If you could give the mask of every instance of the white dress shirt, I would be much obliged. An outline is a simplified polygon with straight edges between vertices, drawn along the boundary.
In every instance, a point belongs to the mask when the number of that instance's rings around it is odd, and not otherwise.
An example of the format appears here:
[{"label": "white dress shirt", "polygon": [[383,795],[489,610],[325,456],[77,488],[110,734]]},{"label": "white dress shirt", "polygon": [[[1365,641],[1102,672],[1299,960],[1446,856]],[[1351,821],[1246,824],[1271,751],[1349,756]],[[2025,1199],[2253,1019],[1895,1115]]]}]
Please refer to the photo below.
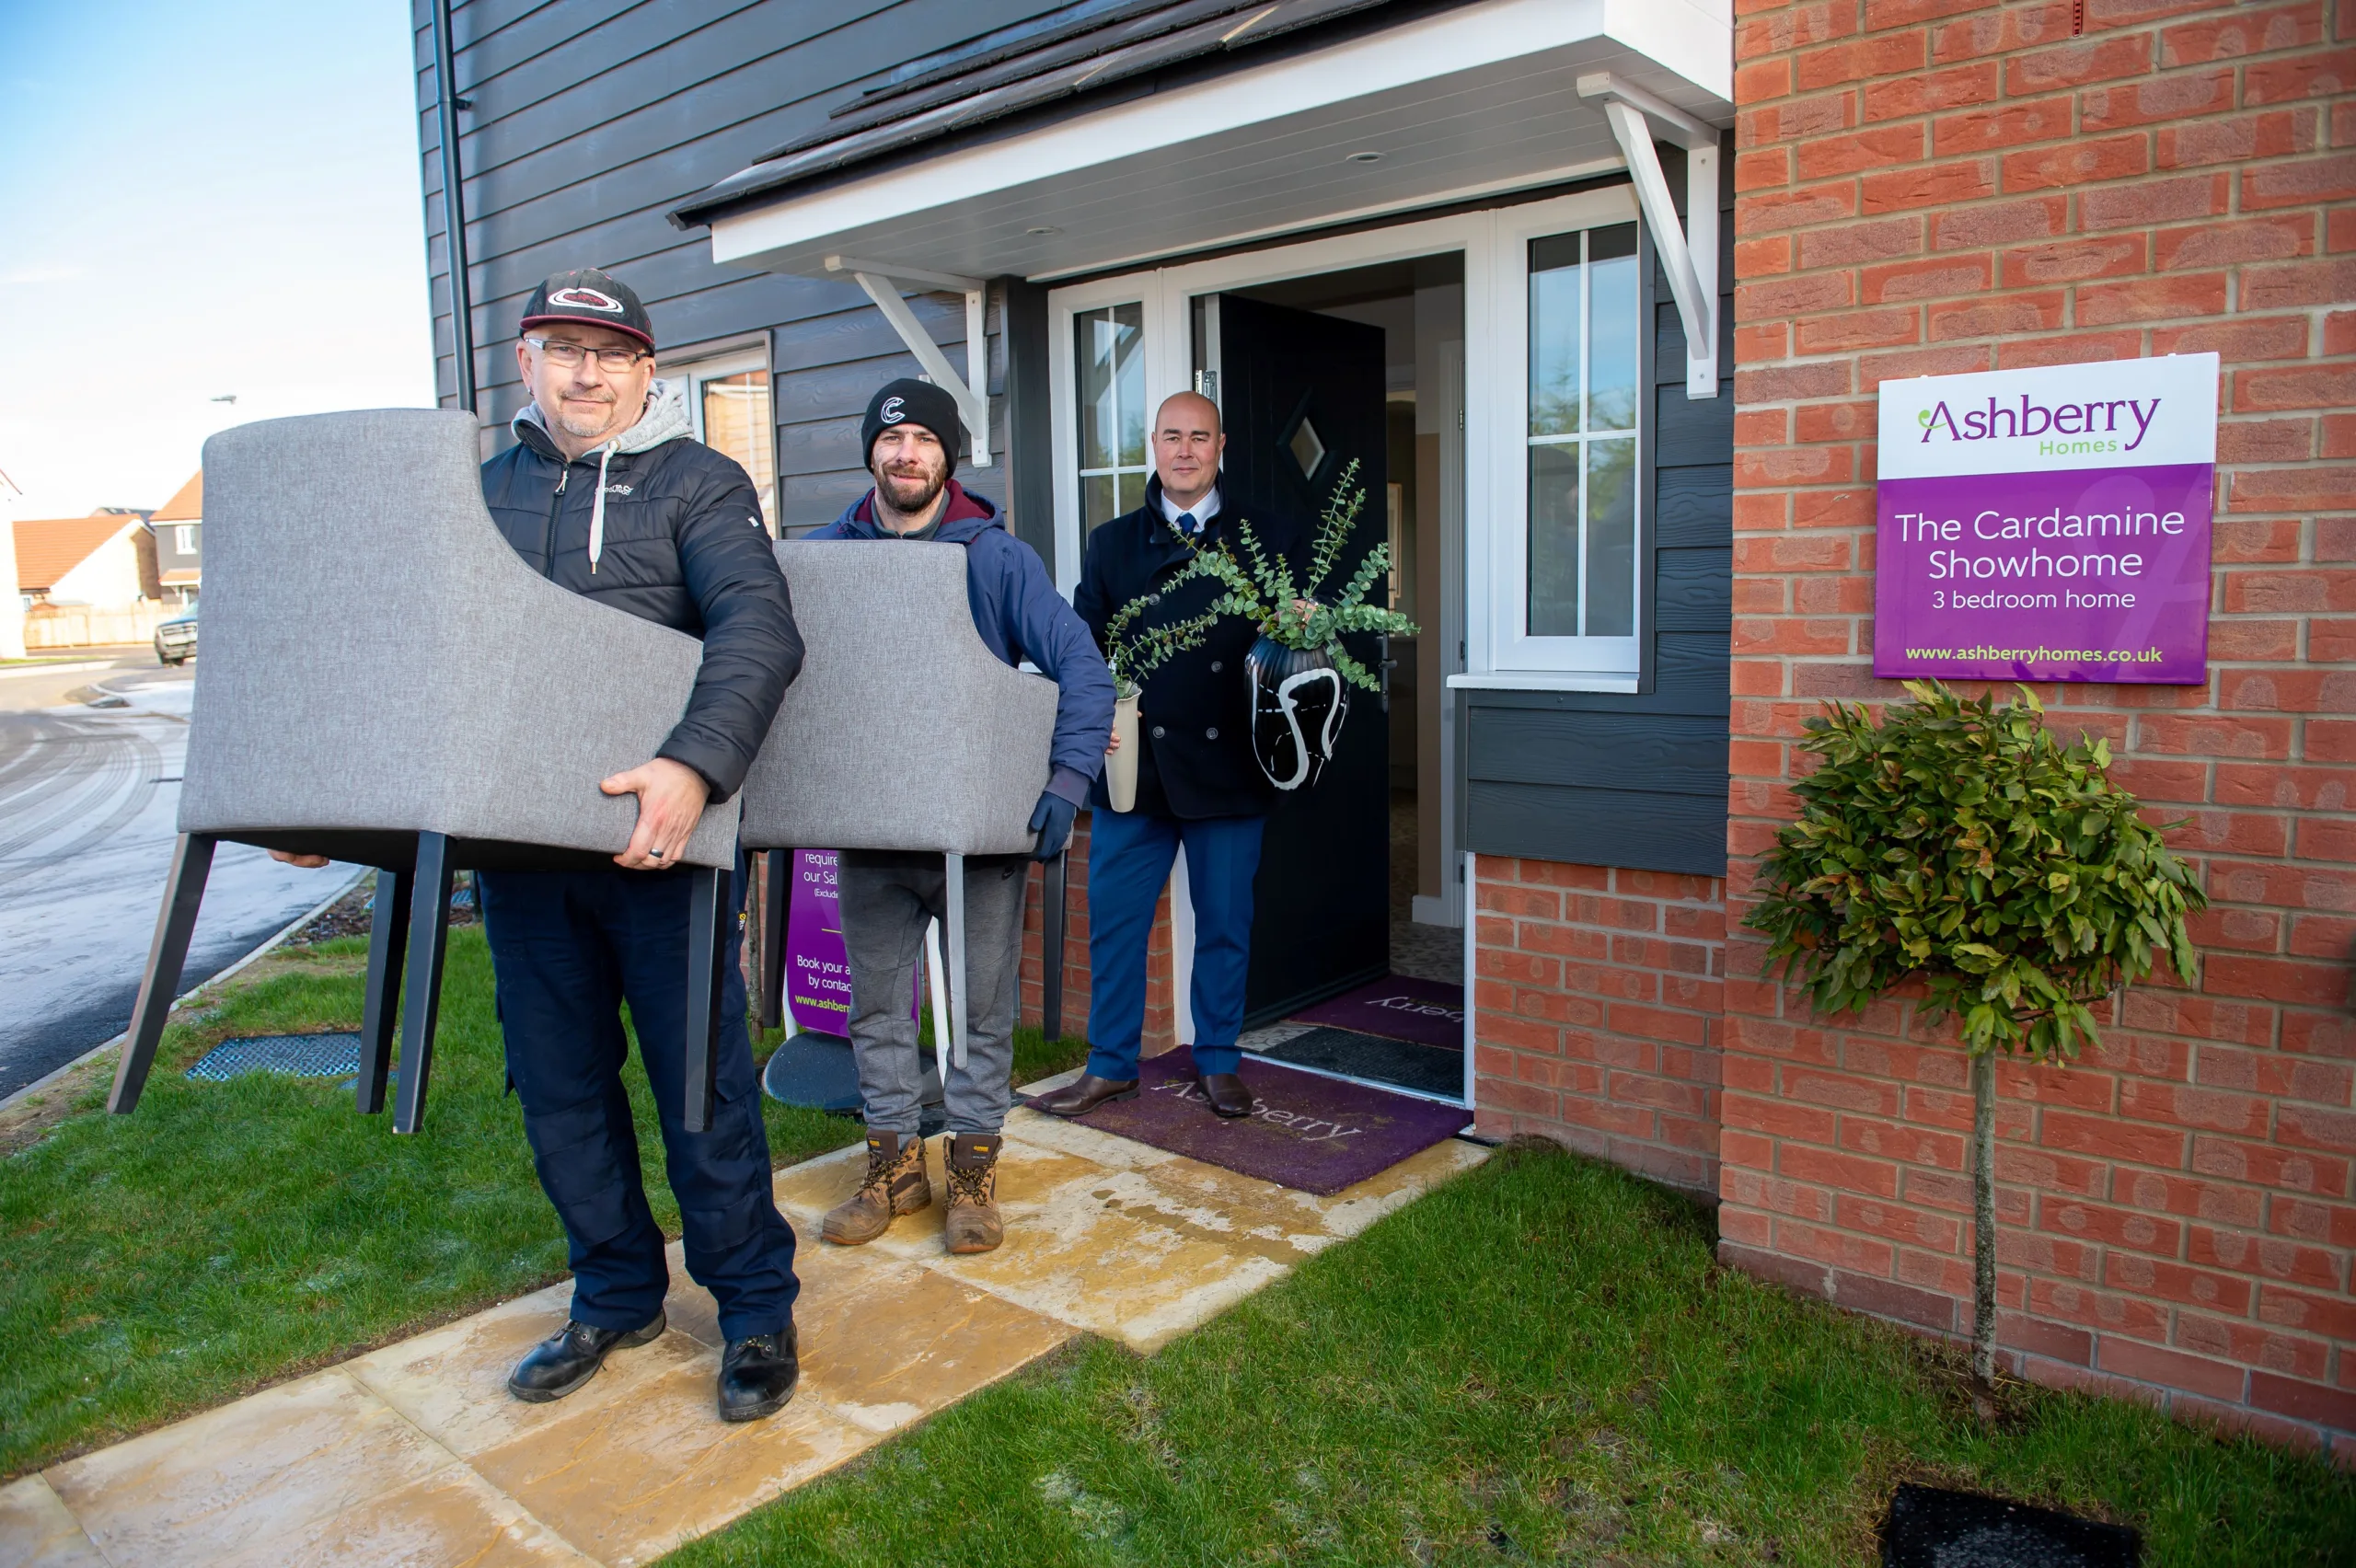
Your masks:
[{"label": "white dress shirt", "polygon": [[1218,488],[1215,485],[1194,507],[1182,507],[1174,503],[1164,490],[1160,495],[1160,504],[1168,521],[1176,526],[1182,515],[1191,513],[1195,521],[1193,531],[1198,535],[1220,509]]}]

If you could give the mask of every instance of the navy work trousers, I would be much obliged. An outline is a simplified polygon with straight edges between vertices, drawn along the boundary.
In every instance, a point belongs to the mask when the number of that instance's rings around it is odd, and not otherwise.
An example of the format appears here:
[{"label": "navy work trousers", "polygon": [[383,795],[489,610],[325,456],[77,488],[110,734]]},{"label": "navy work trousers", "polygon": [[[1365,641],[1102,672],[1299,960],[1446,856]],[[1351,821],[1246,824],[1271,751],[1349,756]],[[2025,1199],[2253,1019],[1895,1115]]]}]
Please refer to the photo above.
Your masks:
[{"label": "navy work trousers", "polygon": [[1147,951],[1155,910],[1176,855],[1184,847],[1195,928],[1194,962],[1190,997],[1195,1035],[1191,1055],[1198,1071],[1206,1074],[1236,1072],[1242,1055],[1235,1043],[1241,1027],[1250,952],[1254,883],[1265,819],[1258,815],[1185,820],[1146,812],[1117,813],[1100,809],[1091,813],[1087,873],[1091,982],[1088,1071],[1101,1078],[1125,1081],[1138,1077],[1147,981]]},{"label": "navy work trousers", "polygon": [[[733,921],[726,962],[712,1124],[708,1133],[687,1133],[683,1119],[690,873],[615,870],[580,872],[479,872],[477,877],[495,972],[510,1078],[520,1099],[541,1185],[565,1225],[575,1283],[573,1319],[602,1329],[632,1330],[652,1320],[668,1291],[664,1238],[644,1196],[635,1124],[620,1074],[628,1048],[619,1009],[626,1000],[660,1117],[669,1183],[680,1207],[687,1273],[717,1298],[720,1332],[731,1341],[785,1329],[797,1294],[792,1231],[773,1204],[772,1173],[745,1021],[746,994],[738,962],[742,940]],[[731,884],[732,909],[743,907],[742,863]]]}]

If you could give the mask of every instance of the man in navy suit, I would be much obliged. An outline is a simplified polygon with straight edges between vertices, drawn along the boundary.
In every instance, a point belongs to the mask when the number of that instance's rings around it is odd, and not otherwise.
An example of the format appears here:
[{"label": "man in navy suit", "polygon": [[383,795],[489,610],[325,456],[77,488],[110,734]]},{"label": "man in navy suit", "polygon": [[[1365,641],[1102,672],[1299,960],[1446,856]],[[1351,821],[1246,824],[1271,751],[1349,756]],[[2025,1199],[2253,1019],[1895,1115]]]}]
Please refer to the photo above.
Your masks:
[{"label": "man in navy suit", "polygon": [[[1192,986],[1193,1055],[1204,1098],[1222,1118],[1249,1115],[1253,1101],[1238,1073],[1254,886],[1265,822],[1276,792],[1253,759],[1246,656],[1258,630],[1242,617],[1221,617],[1200,646],[1172,658],[1145,680],[1140,704],[1138,787],[1133,811],[1114,812],[1103,780],[1094,784],[1088,878],[1091,994],[1087,1068],[1079,1081],[1036,1102],[1052,1113],[1074,1117],[1138,1093],[1148,940],[1158,900],[1179,850],[1185,852],[1195,935]],[[1219,465],[1225,444],[1217,406],[1200,395],[1181,392],[1161,404],[1153,432],[1155,469],[1140,508],[1102,525],[1091,536],[1074,606],[1102,644],[1109,619],[1140,595],[1161,595],[1134,623],[1134,632],[1201,616],[1222,591],[1207,578],[1172,586],[1199,550],[1225,544],[1248,561],[1237,525],[1247,520],[1263,549],[1301,567],[1306,536],[1295,519],[1265,502],[1223,492]]]}]

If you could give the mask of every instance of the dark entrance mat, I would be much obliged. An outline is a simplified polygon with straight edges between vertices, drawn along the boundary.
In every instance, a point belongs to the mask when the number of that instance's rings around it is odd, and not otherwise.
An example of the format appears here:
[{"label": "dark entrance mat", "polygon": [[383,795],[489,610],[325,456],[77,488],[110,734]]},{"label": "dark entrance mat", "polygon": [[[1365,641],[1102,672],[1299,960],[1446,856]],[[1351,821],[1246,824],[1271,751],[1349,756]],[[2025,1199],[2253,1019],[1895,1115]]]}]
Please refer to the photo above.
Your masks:
[{"label": "dark entrance mat", "polygon": [[355,1075],[360,1069],[361,1036],[351,1032],[328,1032],[312,1034],[239,1037],[224,1040],[186,1070],[185,1078],[201,1081],[223,1081],[248,1074],[266,1072],[301,1077],[334,1078]]},{"label": "dark entrance mat", "polygon": [[1472,1118],[1462,1110],[1260,1062],[1245,1062],[1242,1076],[1256,1098],[1253,1115],[1229,1121],[1214,1115],[1200,1096],[1190,1050],[1183,1047],[1141,1063],[1138,1097],[1105,1105],[1081,1119],[1084,1124],[1297,1190],[1329,1196],[1460,1132]]},{"label": "dark entrance mat", "polygon": [[1463,1057],[1461,1049],[1446,1049],[1334,1027],[1320,1027],[1281,1041],[1250,1047],[1251,1054],[1308,1067],[1376,1080],[1425,1093],[1461,1098],[1463,1091]]},{"label": "dark entrance mat", "polygon": [[1461,986],[1395,974],[1291,1015],[1295,1021],[1314,1023],[1461,1053],[1463,1035],[1463,991]]},{"label": "dark entrance mat", "polygon": [[2133,1529],[1989,1496],[1907,1484],[1898,1488],[1882,1532],[1882,1568],[2135,1568],[2140,1560],[2140,1537]]}]

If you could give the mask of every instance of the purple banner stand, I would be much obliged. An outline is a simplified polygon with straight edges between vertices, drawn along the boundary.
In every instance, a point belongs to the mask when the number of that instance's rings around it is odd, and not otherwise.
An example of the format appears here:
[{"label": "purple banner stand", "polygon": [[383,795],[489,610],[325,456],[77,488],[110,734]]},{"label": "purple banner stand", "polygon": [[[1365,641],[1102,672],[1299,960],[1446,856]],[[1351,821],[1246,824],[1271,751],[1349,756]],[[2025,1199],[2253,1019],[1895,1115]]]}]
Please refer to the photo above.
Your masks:
[{"label": "purple banner stand", "polygon": [[2205,683],[2218,358],[2212,353],[1884,382],[1880,387],[1874,673],[1881,677],[2194,684]]},{"label": "purple banner stand", "polygon": [[786,951],[786,1000],[797,1031],[813,1031],[847,1037],[851,992],[840,921],[836,881],[837,855],[834,850],[804,850],[793,854]]},{"label": "purple banner stand", "polygon": [[[787,932],[785,999],[796,1031],[824,1032],[848,1038],[851,991],[840,920],[837,879],[838,854],[836,850],[804,850],[794,852]],[[913,1017],[920,1001],[923,974],[919,967],[910,1006]]]}]

